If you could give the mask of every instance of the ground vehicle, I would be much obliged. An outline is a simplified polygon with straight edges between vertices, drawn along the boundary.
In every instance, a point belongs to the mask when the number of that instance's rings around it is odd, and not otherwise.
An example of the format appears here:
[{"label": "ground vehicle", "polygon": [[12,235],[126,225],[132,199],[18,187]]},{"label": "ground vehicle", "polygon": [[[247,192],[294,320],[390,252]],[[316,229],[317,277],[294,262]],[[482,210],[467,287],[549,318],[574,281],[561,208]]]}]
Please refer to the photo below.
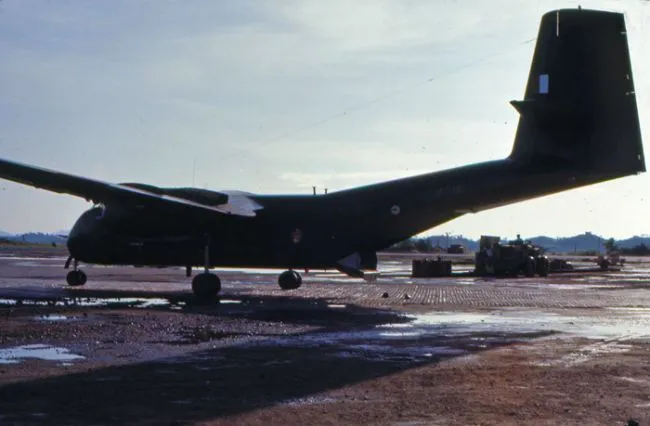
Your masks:
[{"label": "ground vehicle", "polygon": [[476,253],[475,262],[475,272],[479,275],[510,276],[517,276],[521,274],[528,277],[532,277],[536,274],[543,277],[548,275],[550,267],[550,263],[547,257],[543,253],[542,249],[528,242],[523,242],[520,238],[507,244],[500,244],[500,237],[482,236],[480,242],[480,250]]}]

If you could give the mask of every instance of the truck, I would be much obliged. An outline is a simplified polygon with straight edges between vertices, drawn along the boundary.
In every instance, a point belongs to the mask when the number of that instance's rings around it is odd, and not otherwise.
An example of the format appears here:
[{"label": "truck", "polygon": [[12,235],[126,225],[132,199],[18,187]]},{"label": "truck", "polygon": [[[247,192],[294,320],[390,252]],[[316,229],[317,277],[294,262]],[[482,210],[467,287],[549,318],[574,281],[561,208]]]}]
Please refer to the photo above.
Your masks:
[{"label": "truck", "polygon": [[478,275],[484,275],[516,277],[522,275],[528,277],[532,277],[536,274],[542,277],[549,275],[550,265],[549,259],[545,256],[541,247],[536,246],[529,242],[524,242],[518,235],[516,240],[502,245],[500,237],[490,236],[481,236],[479,251],[475,254],[475,273]]}]

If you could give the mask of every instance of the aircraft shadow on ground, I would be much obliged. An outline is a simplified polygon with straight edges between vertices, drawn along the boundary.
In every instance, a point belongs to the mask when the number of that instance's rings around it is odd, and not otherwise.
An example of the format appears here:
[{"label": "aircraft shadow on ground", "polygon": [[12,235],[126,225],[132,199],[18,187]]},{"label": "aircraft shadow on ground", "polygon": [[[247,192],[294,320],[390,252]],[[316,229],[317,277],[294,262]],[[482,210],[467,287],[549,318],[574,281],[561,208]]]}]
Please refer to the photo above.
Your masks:
[{"label": "aircraft shadow on ground", "polygon": [[[476,345],[476,334],[465,334],[459,341],[456,336],[454,346],[460,349],[457,353],[432,354],[427,357],[406,358],[401,350],[387,356],[376,356],[371,345],[364,346],[362,337],[353,349],[339,341],[317,338],[327,333],[366,330],[371,330],[377,325],[410,321],[398,312],[348,305],[348,309],[326,308],[331,301],[319,299],[244,296],[249,299],[248,307],[265,305],[262,309],[237,310],[230,307],[200,307],[201,314],[228,317],[237,316],[268,321],[318,325],[317,331],[234,344],[230,346],[192,352],[181,356],[127,365],[113,366],[77,373],[4,385],[0,387],[0,423],[79,424],[123,424],[133,422],[140,424],[187,423],[226,417],[280,404],[300,404],[302,400],[321,393],[440,361],[463,353],[481,351],[543,335],[539,333],[496,333]],[[447,332],[424,340],[416,336],[398,341],[397,348],[425,346],[450,348],[453,339]]]}]

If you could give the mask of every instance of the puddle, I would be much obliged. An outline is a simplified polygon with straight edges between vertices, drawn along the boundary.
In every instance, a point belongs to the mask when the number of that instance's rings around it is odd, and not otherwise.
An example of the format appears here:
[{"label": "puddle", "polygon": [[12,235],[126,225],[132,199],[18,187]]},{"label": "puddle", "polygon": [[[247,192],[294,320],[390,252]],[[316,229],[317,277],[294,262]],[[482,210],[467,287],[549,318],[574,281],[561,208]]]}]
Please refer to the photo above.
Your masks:
[{"label": "puddle", "polygon": [[325,404],[334,403],[338,400],[333,398],[328,397],[314,396],[307,396],[309,397],[298,398],[286,400],[282,402],[282,404],[292,406],[318,405]]},{"label": "puddle", "polygon": [[0,256],[0,260],[14,260],[18,259],[23,260],[43,262],[58,263],[59,261],[63,261],[67,260],[67,257],[54,256],[52,257],[34,257],[22,256],[18,253],[11,255],[6,255]]},{"label": "puddle", "polygon": [[[115,298],[97,298],[93,297],[87,298],[69,297],[58,299],[49,299],[45,300],[39,299],[20,298],[14,299],[0,298],[0,306],[71,306],[94,307],[136,307],[140,308],[161,307],[167,307],[171,305],[183,305],[184,302],[173,302],[169,299],[163,298],[139,298],[135,297]],[[50,314],[50,320],[58,320],[66,318],[58,318],[54,319]],[[49,318],[39,317],[37,319],[47,320]]]},{"label": "puddle", "polygon": [[477,279],[471,278],[459,278],[454,281],[455,284],[464,285],[472,285],[477,283]]},{"label": "puddle", "polygon": [[[221,267],[213,268],[210,270],[216,273],[221,272],[242,273],[247,274],[270,275],[279,275],[282,271],[278,269],[258,268],[241,268],[233,267],[235,268]],[[202,268],[200,270],[202,273]],[[196,270],[199,271],[199,269]]]},{"label": "puddle", "polygon": [[623,316],[601,316],[597,317],[589,316],[566,316],[554,313],[539,311],[509,311],[494,313],[460,313],[442,312],[413,316],[413,330],[422,332],[427,330],[427,325],[440,327],[454,334],[473,332],[478,333],[492,332],[509,333],[526,333],[538,331],[553,331],[563,333],[568,335],[596,339],[616,338],[624,335],[632,337],[645,337],[650,336],[650,316],[635,314],[635,309],[616,308]]},{"label": "puddle", "polygon": [[94,307],[99,306],[125,306],[147,308],[145,307],[166,306],[171,304],[169,300],[164,298],[85,298],[83,299],[74,299],[74,304],[80,306]]},{"label": "puddle", "polygon": [[70,319],[66,316],[64,315],[60,315],[50,314],[49,315],[45,315],[37,316],[33,317],[34,320],[41,321],[64,321]]},{"label": "puddle", "polygon": [[620,285],[591,284],[559,284],[552,283],[548,284],[545,284],[546,287],[554,289],[565,290],[581,290],[602,289],[613,289],[620,288]]},{"label": "puddle", "polygon": [[618,377],[620,380],[632,383],[644,385],[648,385],[649,384],[648,380],[644,379],[629,377],[625,377],[621,376],[623,377]]},{"label": "puddle", "polygon": [[14,364],[18,363],[22,360],[30,358],[51,361],[70,361],[84,359],[85,357],[76,354],[70,353],[68,349],[41,344],[35,344],[31,345],[27,345],[0,349],[0,364]]},{"label": "puddle", "polygon": [[192,345],[204,342],[216,340],[231,339],[243,336],[248,336],[248,333],[234,332],[226,332],[212,329],[205,327],[195,327],[184,330],[180,334],[181,339],[162,342],[161,343],[176,345]]},{"label": "puddle", "polygon": [[650,307],[609,307],[605,309],[611,310],[625,312],[650,312]]},{"label": "puddle", "polygon": [[388,323],[368,329],[333,332],[319,332],[301,335],[286,336],[247,343],[252,346],[263,346],[317,348],[324,354],[339,358],[360,358],[379,361],[404,362],[426,362],[434,358],[464,355],[474,350],[484,349],[499,344],[521,341],[531,338],[551,334],[551,330],[544,331],[533,326],[504,328],[495,324],[491,328],[482,323],[491,315],[469,314],[436,313],[428,315],[405,316],[411,321],[407,323]]},{"label": "puddle", "polygon": [[51,264],[47,264],[42,262],[42,258],[40,261],[36,260],[32,261],[24,261],[25,258],[21,258],[20,257],[21,261],[15,262],[14,261],[13,266],[19,267],[40,268],[38,267],[49,268],[53,266]]},{"label": "puddle", "polygon": [[382,361],[415,361],[420,360],[424,361],[434,357],[457,356],[467,354],[468,350],[460,348],[456,348],[444,346],[421,346],[393,347],[383,344],[352,344],[347,346],[347,350],[335,353],[340,358],[362,358],[370,360],[374,359]]},{"label": "puddle", "polygon": [[404,362],[429,362],[433,359],[452,356],[465,356],[479,350],[488,349],[499,345],[527,341],[531,339],[555,335],[563,337],[582,337],[590,339],[613,339],[618,343],[605,345],[599,344],[588,347],[582,353],[561,361],[565,363],[579,363],[601,353],[624,352],[630,348],[623,341],[637,338],[650,337],[650,318],[645,313],[632,310],[612,316],[570,316],[540,311],[513,311],[482,313],[437,312],[415,315],[405,315],[406,322],[387,323],[372,328],[331,332],[323,332],[286,336],[249,342],[251,346],[295,347],[317,349],[321,354],[339,358],[360,358],[379,361]]},{"label": "puddle", "polygon": [[[120,308],[124,307],[135,308],[151,308],[162,307],[177,310],[182,309],[188,304],[179,297],[171,297],[167,298],[159,297],[64,297],[53,299],[29,298],[18,298],[14,299],[4,298],[0,298],[0,306],[56,306],[99,307]],[[243,303],[242,300],[232,299],[220,299],[215,303],[227,305],[239,305]],[[34,319],[49,320],[62,320],[66,318],[56,318],[50,314],[49,318],[43,317],[37,317]]]}]

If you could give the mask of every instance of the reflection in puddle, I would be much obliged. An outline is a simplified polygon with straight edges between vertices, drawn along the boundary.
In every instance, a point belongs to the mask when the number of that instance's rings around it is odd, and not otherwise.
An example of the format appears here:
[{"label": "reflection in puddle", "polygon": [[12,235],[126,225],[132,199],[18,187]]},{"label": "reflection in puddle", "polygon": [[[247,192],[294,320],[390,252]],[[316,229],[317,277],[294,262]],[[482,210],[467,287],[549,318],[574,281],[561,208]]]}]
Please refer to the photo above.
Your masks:
[{"label": "reflection in puddle", "polygon": [[84,359],[85,357],[75,354],[70,353],[69,349],[40,344],[35,344],[31,345],[27,345],[0,349],[0,364],[15,364],[20,362],[21,360],[31,358],[52,361],[70,361]]},{"label": "reflection in puddle", "polygon": [[490,315],[468,314],[434,313],[429,315],[404,316],[411,321],[407,323],[387,323],[368,329],[327,332],[319,332],[300,335],[286,336],[248,343],[251,346],[297,347],[306,348],[317,348],[324,354],[337,358],[362,358],[367,360],[397,362],[428,362],[433,358],[464,355],[474,351],[505,343],[523,341],[528,339],[553,334],[552,330],[540,330],[536,327],[514,327],[496,330],[481,327],[483,321]]},{"label": "reflection in puddle", "polygon": [[[116,298],[108,298],[90,297],[86,298],[69,297],[60,299],[50,299],[46,300],[25,298],[13,299],[0,298],[0,306],[4,305],[15,306],[71,306],[94,307],[104,307],[119,306],[144,308],[168,306],[177,304],[182,306],[185,302],[173,302],[169,299],[165,298],[130,297]],[[47,320],[63,320],[67,318],[61,318],[54,315],[37,317],[36,319]]]},{"label": "reflection in puddle", "polygon": [[82,299],[75,301],[74,305],[83,306],[99,306],[122,305],[142,307],[165,306],[169,305],[170,303],[169,299],[159,298],[88,298],[86,299]]},{"label": "reflection in puddle", "polygon": [[508,311],[496,313],[471,313],[439,312],[413,316],[412,330],[426,331],[429,326],[437,326],[451,333],[523,333],[539,331],[553,331],[591,339],[611,338],[623,335],[642,337],[650,335],[650,318],[645,315],[638,315],[636,308],[615,308],[622,316],[603,316],[596,319],[590,316],[580,317],[540,311]]},{"label": "reflection in puddle", "polygon": [[337,399],[332,398],[328,397],[318,396],[307,396],[309,397],[298,398],[287,400],[282,403],[291,406],[317,405],[337,402]]},{"label": "reflection in puddle", "polygon": [[[121,307],[136,308],[155,308],[162,307],[177,310],[183,309],[188,303],[177,298],[173,297],[166,298],[158,297],[67,297],[58,299],[50,299],[18,298],[14,299],[0,298],[0,306],[57,306],[98,307],[121,308]],[[53,315],[36,316],[34,319],[55,321],[69,319],[65,317]],[[232,299],[221,299],[216,301],[217,304],[230,305],[238,305],[243,303],[242,300]]]},{"label": "reflection in puddle", "polygon": [[[565,316],[560,314],[540,311],[502,311],[498,313],[462,312],[437,312],[403,316],[410,322],[396,322],[383,324],[372,328],[330,332],[320,332],[274,338],[248,343],[253,346],[317,348],[321,353],[337,358],[360,358],[379,361],[404,362],[424,362],[432,358],[465,355],[478,350],[487,349],[504,344],[522,342],[535,338],[556,335],[594,339],[604,339],[622,336],[642,337],[649,335],[650,319],[636,311],[622,312],[620,316],[594,317]],[[606,349],[598,347],[593,349],[596,353]],[[625,348],[606,347],[608,351]]]},{"label": "reflection in puddle", "polygon": [[343,309],[347,308],[347,305],[343,304],[328,304],[327,306],[328,308],[337,309]]},{"label": "reflection in puddle", "polygon": [[51,314],[47,315],[43,315],[34,317],[32,318],[39,321],[64,321],[68,319],[68,317],[64,315],[60,315]]}]

